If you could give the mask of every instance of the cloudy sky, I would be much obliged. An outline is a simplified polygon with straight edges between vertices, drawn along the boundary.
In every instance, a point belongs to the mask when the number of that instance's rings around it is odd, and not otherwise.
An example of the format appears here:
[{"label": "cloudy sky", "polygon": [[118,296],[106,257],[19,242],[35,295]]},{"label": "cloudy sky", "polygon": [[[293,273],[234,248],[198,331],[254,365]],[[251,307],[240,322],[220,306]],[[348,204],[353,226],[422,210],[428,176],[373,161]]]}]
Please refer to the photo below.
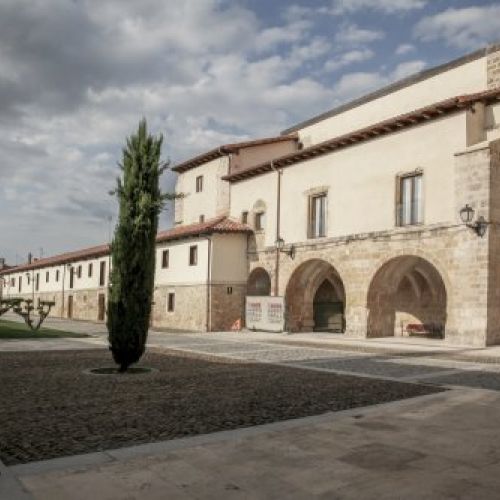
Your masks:
[{"label": "cloudy sky", "polygon": [[[145,115],[153,132],[165,134],[165,156],[176,162],[219,144],[279,133],[282,129],[392,81],[459,56],[500,38],[500,3],[491,1],[397,0],[181,0],[0,0],[0,256],[5,256],[11,264],[24,261],[28,252],[47,255],[105,242],[108,237],[108,216],[115,213],[115,201],[106,193],[113,187],[123,139],[135,129],[140,118]],[[173,188],[173,174],[163,179],[165,190]],[[168,226],[171,214],[162,216],[162,229]]]}]

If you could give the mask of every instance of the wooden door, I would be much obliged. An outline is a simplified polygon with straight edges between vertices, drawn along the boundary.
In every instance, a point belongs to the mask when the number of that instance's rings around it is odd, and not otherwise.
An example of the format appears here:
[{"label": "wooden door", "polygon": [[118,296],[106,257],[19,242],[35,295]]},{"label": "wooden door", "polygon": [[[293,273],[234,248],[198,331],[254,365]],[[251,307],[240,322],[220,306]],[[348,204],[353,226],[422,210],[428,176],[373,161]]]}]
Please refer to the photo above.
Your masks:
[{"label": "wooden door", "polygon": [[67,310],[68,317],[70,320],[73,316],[73,296],[69,296],[68,299],[68,312]]},{"label": "wooden door", "polygon": [[98,321],[104,321],[105,317],[105,295],[103,294],[99,294],[98,297]]}]

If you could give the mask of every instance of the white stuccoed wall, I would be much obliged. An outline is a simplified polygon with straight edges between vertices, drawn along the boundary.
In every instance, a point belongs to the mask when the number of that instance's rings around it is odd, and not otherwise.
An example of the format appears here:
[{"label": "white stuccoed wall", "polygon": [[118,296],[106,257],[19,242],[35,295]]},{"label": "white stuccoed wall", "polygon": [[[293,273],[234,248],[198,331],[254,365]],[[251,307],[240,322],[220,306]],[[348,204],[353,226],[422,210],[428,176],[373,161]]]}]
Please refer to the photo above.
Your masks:
[{"label": "white stuccoed wall", "polygon": [[[226,182],[220,178],[228,173],[229,160],[226,156],[211,161],[192,169],[178,175],[176,187],[176,193],[182,193],[186,196],[177,204],[178,210],[182,207],[182,214],[176,213],[175,219],[177,224],[181,222],[184,225],[199,222],[200,215],[204,215],[206,220],[222,215],[228,211],[229,201],[229,192]],[[196,178],[203,174],[203,192],[196,193]]]}]

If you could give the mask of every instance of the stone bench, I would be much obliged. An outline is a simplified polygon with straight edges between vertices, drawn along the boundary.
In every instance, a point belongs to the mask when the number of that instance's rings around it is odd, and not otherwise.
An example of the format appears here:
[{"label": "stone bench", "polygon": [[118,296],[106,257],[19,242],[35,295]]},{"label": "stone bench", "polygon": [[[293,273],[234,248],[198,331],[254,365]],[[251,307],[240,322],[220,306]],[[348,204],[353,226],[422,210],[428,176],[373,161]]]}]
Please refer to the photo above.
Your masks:
[{"label": "stone bench", "polygon": [[409,336],[417,336],[437,338],[443,339],[442,326],[432,323],[408,323],[405,328],[405,329]]}]

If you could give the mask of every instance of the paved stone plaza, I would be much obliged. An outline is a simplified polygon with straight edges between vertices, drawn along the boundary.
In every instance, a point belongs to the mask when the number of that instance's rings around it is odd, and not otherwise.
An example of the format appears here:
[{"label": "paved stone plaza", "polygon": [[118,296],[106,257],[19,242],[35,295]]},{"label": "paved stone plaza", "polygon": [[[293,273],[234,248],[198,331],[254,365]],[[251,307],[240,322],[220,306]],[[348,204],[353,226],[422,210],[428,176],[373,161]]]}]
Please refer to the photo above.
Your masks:
[{"label": "paved stone plaza", "polygon": [[[497,429],[500,413],[500,356],[497,348],[483,349],[452,348],[441,342],[418,341],[347,341],[339,336],[323,334],[279,335],[252,333],[183,334],[151,332],[149,343],[159,354],[172,350],[184,355],[198,355],[224,361],[270,363],[270,367],[283,366],[293,371],[295,366],[322,375],[331,372],[404,382],[419,382],[451,388],[445,392],[394,402],[240,429],[152,443],[52,460],[15,465],[2,470],[0,498],[35,498],[39,499],[134,498],[298,498],[362,498],[496,498],[499,486],[500,444]],[[19,351],[84,349],[84,353],[99,353],[107,343],[102,325],[49,320],[48,326],[93,334],[91,338],[30,341],[2,341],[0,349],[13,357]]]}]

